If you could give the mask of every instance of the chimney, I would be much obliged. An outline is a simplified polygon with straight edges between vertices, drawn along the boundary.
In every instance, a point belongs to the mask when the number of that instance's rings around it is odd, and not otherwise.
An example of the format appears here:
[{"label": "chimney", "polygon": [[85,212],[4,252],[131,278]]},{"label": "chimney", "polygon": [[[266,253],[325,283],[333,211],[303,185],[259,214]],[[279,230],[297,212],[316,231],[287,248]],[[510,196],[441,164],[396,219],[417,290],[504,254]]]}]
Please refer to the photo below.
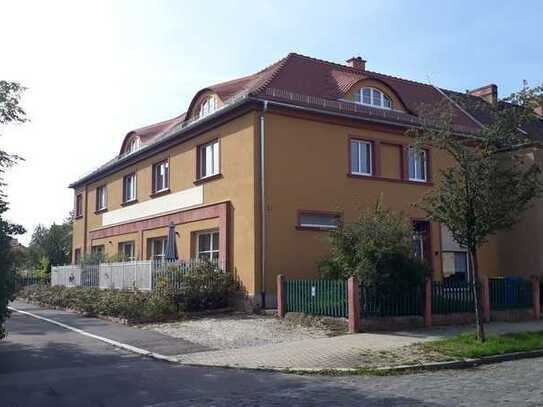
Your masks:
[{"label": "chimney", "polygon": [[468,92],[471,95],[479,97],[491,104],[496,104],[498,99],[498,89],[496,84],[490,84]]},{"label": "chimney", "polygon": [[349,59],[346,61],[348,65],[349,66],[353,68],[361,70],[365,70],[365,66],[367,61],[358,56],[359,57],[353,57]]}]

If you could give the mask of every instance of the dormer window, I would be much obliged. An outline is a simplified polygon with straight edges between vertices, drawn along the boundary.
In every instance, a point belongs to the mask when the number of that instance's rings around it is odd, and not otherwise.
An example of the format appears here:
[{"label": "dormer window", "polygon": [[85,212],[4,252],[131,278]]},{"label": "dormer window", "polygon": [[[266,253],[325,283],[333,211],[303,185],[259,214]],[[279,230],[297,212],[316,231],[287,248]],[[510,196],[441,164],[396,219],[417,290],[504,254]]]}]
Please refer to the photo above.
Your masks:
[{"label": "dormer window", "polygon": [[387,109],[392,109],[393,105],[392,103],[392,99],[379,90],[374,88],[362,88],[359,95],[357,95],[359,98],[358,102],[364,105],[380,108]]},{"label": "dormer window", "polygon": [[134,152],[138,150],[139,149],[141,144],[140,141],[139,137],[135,136],[129,140],[129,141],[127,145],[126,152],[126,154],[129,154]]},{"label": "dormer window", "polygon": [[214,96],[210,96],[204,100],[200,106],[199,117],[200,118],[202,118],[212,113],[216,110],[217,106],[216,99]]}]

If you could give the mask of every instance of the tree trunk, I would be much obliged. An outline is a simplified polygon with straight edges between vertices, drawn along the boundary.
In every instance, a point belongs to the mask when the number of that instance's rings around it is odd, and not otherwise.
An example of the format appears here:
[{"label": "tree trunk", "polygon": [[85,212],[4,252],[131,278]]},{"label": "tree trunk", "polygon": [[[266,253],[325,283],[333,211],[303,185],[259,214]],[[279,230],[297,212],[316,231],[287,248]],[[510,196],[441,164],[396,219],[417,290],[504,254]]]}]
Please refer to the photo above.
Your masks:
[{"label": "tree trunk", "polygon": [[486,341],[484,326],[482,305],[480,300],[481,296],[481,285],[479,279],[479,269],[477,253],[477,248],[473,247],[474,248],[470,248],[470,254],[472,270],[472,280],[471,284],[473,293],[474,301],[475,315],[477,331],[477,337],[479,341],[484,342]]}]

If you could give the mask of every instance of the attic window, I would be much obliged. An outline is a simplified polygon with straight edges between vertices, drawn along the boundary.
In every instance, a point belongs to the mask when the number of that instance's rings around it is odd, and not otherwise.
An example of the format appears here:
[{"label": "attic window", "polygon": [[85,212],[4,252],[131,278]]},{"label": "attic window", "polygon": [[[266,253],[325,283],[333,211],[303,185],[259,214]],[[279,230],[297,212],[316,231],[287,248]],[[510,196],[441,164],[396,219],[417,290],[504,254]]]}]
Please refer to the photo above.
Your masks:
[{"label": "attic window", "polygon": [[361,89],[359,95],[357,95],[359,99],[358,102],[364,105],[380,108],[387,109],[392,109],[393,105],[392,103],[392,99],[379,90],[378,89],[366,87]]},{"label": "attic window", "polygon": [[141,144],[140,141],[139,137],[135,136],[133,136],[129,141],[126,148],[126,154],[129,154],[134,152],[138,150],[139,149]]},{"label": "attic window", "polygon": [[217,106],[216,99],[214,96],[209,96],[200,104],[199,118],[202,118],[212,113],[216,110]]}]

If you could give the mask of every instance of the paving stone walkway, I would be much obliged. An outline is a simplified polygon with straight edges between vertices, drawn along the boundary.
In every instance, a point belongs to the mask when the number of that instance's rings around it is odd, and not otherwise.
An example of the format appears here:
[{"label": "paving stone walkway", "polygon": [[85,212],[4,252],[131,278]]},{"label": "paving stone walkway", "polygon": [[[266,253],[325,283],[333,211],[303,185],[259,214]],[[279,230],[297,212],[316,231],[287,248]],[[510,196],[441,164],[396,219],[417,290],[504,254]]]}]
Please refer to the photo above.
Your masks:
[{"label": "paving stone walkway", "polygon": [[[240,367],[249,368],[277,368],[304,369],[353,368],[364,366],[368,352],[376,352],[396,349],[413,344],[437,339],[442,337],[454,335],[475,329],[469,326],[453,326],[425,330],[382,333],[365,333],[307,340],[261,346],[256,346],[230,350],[208,351],[187,354],[175,355],[181,363],[200,365]],[[543,320],[512,323],[504,322],[496,322],[486,325],[487,332],[499,334],[528,331],[543,331]]]}]

